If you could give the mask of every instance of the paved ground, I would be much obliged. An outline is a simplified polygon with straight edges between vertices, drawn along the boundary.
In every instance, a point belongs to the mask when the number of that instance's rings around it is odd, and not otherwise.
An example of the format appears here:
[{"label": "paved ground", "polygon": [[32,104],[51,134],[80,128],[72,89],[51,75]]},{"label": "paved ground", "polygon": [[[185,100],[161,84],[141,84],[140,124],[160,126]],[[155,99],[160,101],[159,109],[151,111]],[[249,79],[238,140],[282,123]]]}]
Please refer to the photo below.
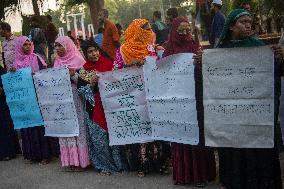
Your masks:
[{"label": "paved ground", "polygon": [[[31,164],[21,158],[19,158],[6,162],[0,162],[0,189],[174,189],[195,188],[193,187],[177,186],[173,185],[170,176],[153,175],[149,175],[144,178],[139,178],[133,173],[128,173],[116,174],[109,176],[101,176],[91,169],[89,169],[85,172],[75,173],[65,172],[61,169],[59,159],[47,165]],[[212,183],[206,189],[219,189],[218,184]]]},{"label": "paved ground", "polygon": [[[185,186],[177,186],[173,185],[170,175],[169,176],[153,175],[149,175],[144,178],[139,178],[133,173],[128,173],[116,174],[109,176],[101,176],[91,169],[89,169],[85,172],[75,173],[66,172],[61,169],[59,160],[56,160],[47,165],[31,164],[20,157],[19,158],[6,162],[0,162],[0,189],[186,189],[192,189],[195,187]],[[210,183],[205,189],[220,189],[219,185],[215,183]],[[283,152],[280,156],[282,164],[282,173],[284,173],[284,156]]]}]

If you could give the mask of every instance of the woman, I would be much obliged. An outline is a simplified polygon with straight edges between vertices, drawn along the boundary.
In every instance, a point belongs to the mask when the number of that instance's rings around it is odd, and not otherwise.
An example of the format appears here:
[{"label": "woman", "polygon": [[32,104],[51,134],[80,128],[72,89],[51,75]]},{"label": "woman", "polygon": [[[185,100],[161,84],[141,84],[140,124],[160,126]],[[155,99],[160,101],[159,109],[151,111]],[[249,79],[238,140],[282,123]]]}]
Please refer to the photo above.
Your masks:
[{"label": "woman", "polygon": [[[45,137],[45,130],[43,126],[21,129],[23,155],[25,159],[31,160],[33,162],[40,162],[43,164],[47,164],[53,156],[59,156],[59,147],[57,138]],[[16,43],[15,50],[16,48],[15,61],[15,67],[10,71],[14,71],[22,68],[31,67],[33,73],[46,68],[46,64],[37,54],[33,53],[34,47],[32,42],[25,36],[22,36],[16,39]]]},{"label": "woman", "polygon": [[172,28],[165,52],[163,56],[165,57],[173,54],[184,53],[191,53],[198,54],[194,56],[195,62],[195,87],[196,103],[197,115],[200,137],[200,144],[196,146],[174,143],[171,144],[172,155],[173,175],[173,179],[176,184],[192,184],[201,187],[205,186],[208,181],[213,181],[216,175],[216,168],[214,154],[213,149],[205,148],[204,143],[204,120],[202,79],[201,56],[202,51],[200,49],[199,43],[194,41],[192,38],[190,25],[187,19],[180,17],[175,18],[172,24]]},{"label": "woman", "polygon": [[69,68],[73,97],[75,105],[79,123],[79,137],[65,137],[59,138],[60,149],[61,155],[61,159],[62,167],[70,168],[71,171],[81,171],[85,168],[90,164],[89,157],[89,153],[87,144],[86,133],[86,126],[84,122],[84,108],[83,103],[78,94],[77,87],[78,75],[77,71],[84,66],[85,61],[73,42],[69,37],[65,36],[64,37],[60,37],[56,39],[55,44],[55,48],[57,55],[55,59],[54,66],[56,68],[64,67],[65,66]]},{"label": "woman", "polygon": [[15,133],[13,127],[13,122],[10,115],[9,109],[6,102],[5,93],[4,93],[2,84],[1,75],[5,74],[5,70],[0,65],[0,161],[7,161],[12,159],[16,157],[16,153],[17,153],[16,149],[17,145],[15,138]]},{"label": "woman", "polygon": [[79,92],[85,97],[86,101],[86,108],[85,117],[86,123],[88,127],[88,141],[90,153],[90,158],[95,169],[99,171],[101,175],[109,175],[113,172],[118,172],[126,169],[127,167],[125,163],[122,163],[121,150],[119,146],[109,146],[108,131],[107,124],[99,92],[97,83],[98,77],[96,76],[96,72],[101,72],[112,71],[113,67],[113,62],[108,59],[106,54],[102,51],[96,43],[92,41],[86,41],[82,49],[86,58],[86,62],[83,67],[79,72],[79,80],[78,84]]},{"label": "woman", "polygon": [[[280,167],[277,145],[271,149],[244,149],[222,148],[218,149],[219,157],[219,163],[220,181],[224,188],[231,189],[281,189],[282,187]],[[219,48],[249,47],[261,46],[265,44],[258,39],[251,36],[251,27],[252,19],[249,13],[242,9],[236,9],[229,14],[225,23],[224,28],[217,46]],[[275,98],[278,99],[280,86],[279,85],[279,72],[280,70],[277,62],[275,65]],[[278,102],[275,100],[275,126],[277,125],[278,109]],[[278,55],[276,52],[276,58]]]},{"label": "woman", "polygon": [[[155,40],[155,36],[148,21],[144,19],[135,19],[129,26],[125,32],[125,42],[117,52],[115,62],[114,60],[114,65],[116,69],[121,69],[124,67],[135,66],[139,66],[143,65],[145,60],[146,56],[156,56],[153,46]],[[155,142],[151,143],[139,144],[126,145],[126,156],[128,161],[129,167],[131,171],[138,171],[138,176],[143,177],[150,169],[154,169],[157,172],[166,173],[167,171],[166,163],[170,155],[167,156],[167,149],[169,149],[169,145],[161,142]]]}]

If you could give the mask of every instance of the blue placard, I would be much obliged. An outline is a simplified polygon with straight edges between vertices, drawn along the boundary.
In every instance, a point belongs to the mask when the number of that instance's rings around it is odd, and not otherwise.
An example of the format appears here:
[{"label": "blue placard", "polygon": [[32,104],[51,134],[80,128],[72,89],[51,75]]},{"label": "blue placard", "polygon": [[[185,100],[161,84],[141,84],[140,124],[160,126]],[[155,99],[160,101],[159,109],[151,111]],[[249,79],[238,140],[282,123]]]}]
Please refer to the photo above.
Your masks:
[{"label": "blue placard", "polygon": [[39,126],[43,126],[44,123],[42,118],[37,99],[33,82],[32,75],[32,71],[30,67],[21,69],[13,73],[11,72],[1,76],[4,90],[6,95],[6,100],[9,107],[11,116],[13,120],[15,130],[18,129]]}]

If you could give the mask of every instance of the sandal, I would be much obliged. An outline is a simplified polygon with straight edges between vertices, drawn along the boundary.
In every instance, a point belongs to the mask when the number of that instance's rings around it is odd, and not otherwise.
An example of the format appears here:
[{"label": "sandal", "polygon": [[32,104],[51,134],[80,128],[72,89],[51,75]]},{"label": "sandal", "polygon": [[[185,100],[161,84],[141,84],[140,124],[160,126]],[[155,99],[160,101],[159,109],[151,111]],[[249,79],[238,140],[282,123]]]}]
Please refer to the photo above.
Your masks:
[{"label": "sandal", "polygon": [[110,172],[106,171],[102,171],[98,174],[101,176],[110,176],[112,174]]},{"label": "sandal", "polygon": [[142,171],[138,171],[138,172],[137,176],[140,177],[145,177],[145,172]]},{"label": "sandal", "polygon": [[74,172],[81,172],[85,171],[85,169],[80,167],[71,167],[71,170]]},{"label": "sandal", "polygon": [[198,183],[194,185],[194,187],[201,188],[202,188],[206,187],[206,183]]}]

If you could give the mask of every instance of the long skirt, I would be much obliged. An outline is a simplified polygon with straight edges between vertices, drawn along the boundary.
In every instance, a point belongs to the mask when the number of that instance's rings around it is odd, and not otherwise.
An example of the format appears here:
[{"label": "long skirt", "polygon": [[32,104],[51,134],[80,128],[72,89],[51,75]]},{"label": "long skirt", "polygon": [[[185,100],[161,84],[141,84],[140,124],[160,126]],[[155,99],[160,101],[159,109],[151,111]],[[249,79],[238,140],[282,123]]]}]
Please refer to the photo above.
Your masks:
[{"label": "long skirt", "polygon": [[33,161],[41,161],[46,159],[50,159],[53,157],[58,157],[59,153],[59,148],[58,139],[56,138],[48,137],[44,136],[45,132],[45,130],[43,126],[39,126],[37,127],[36,127],[21,129],[22,145],[23,155],[25,159]]},{"label": "long skirt", "polygon": [[104,172],[115,172],[126,171],[127,169],[127,165],[125,159],[126,158],[123,158],[122,150],[120,146],[109,146],[109,140],[107,131],[106,131],[98,125],[93,122],[89,119],[89,115],[86,111],[85,117],[88,127],[88,139],[90,154],[90,158],[92,163],[96,170]]},{"label": "long skirt", "polygon": [[0,160],[4,160],[6,158],[11,159],[16,157],[18,143],[16,139],[16,133],[13,128],[13,124],[8,107],[5,101],[5,98],[0,96]]},{"label": "long skirt", "polygon": [[204,183],[209,182],[214,180],[216,176],[216,166],[214,154],[214,151],[210,149],[188,145],[173,143],[171,144],[172,153],[173,179],[176,184],[193,184]]},{"label": "long skirt", "polygon": [[219,162],[220,182],[228,189],[281,189],[281,174],[278,153],[275,148],[271,149],[241,149],[223,148],[218,150],[220,164]]},{"label": "long skirt", "polygon": [[89,152],[87,142],[87,138],[86,125],[84,121],[84,107],[83,100],[79,97],[76,85],[72,83],[72,87],[73,97],[75,105],[78,118],[79,126],[79,136],[77,137],[65,137],[59,138],[60,148],[61,158],[61,162],[63,167],[74,166],[84,168],[90,165],[89,154]]}]

